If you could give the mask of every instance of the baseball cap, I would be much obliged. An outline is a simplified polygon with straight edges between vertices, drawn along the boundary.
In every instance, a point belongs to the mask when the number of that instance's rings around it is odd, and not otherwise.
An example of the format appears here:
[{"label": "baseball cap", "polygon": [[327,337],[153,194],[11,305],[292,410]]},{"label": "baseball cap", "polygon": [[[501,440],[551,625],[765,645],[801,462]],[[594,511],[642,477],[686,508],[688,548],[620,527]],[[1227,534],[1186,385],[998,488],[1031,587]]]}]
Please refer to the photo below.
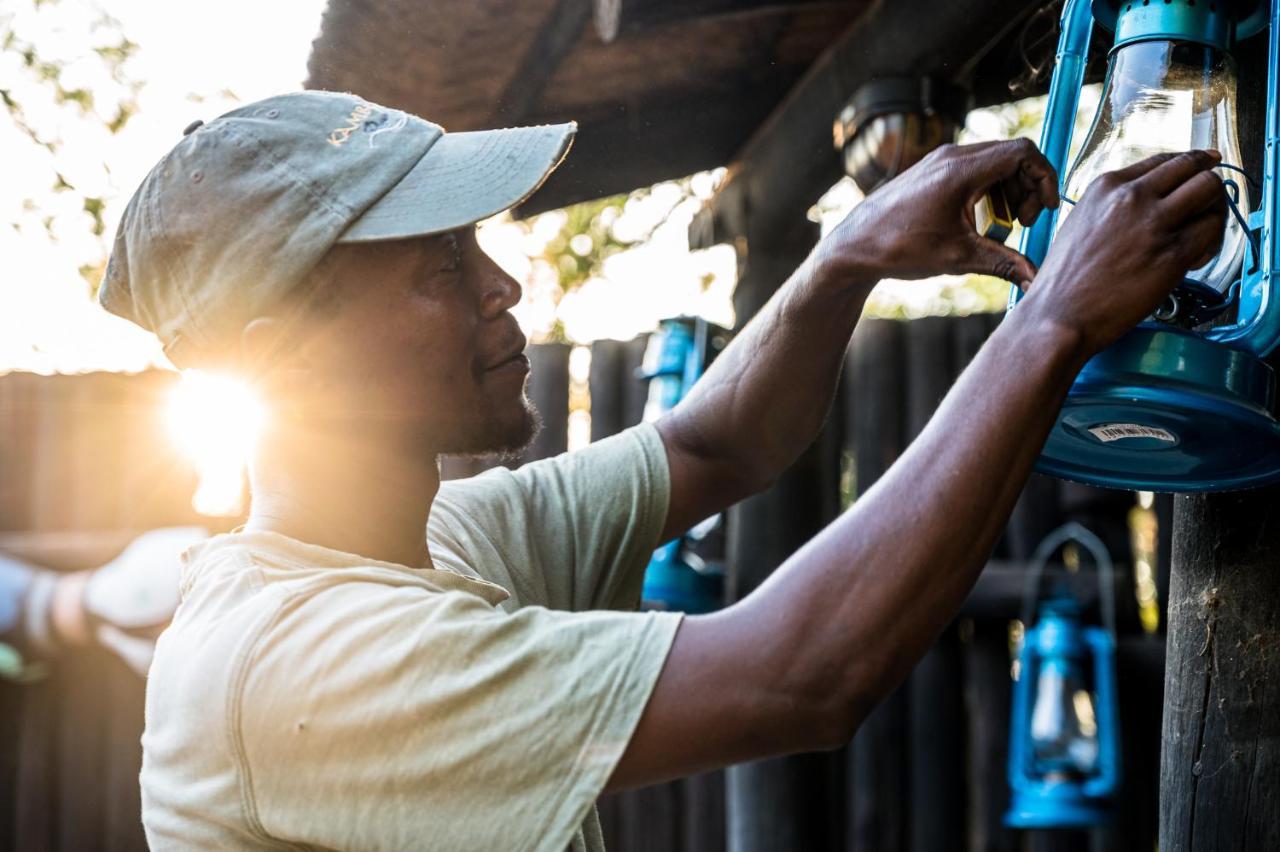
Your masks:
[{"label": "baseball cap", "polygon": [[409,113],[378,105],[353,94],[309,90],[280,95],[240,107],[207,123],[195,122],[143,180],[125,209],[99,293],[101,306],[155,333],[178,365],[233,340],[248,321],[267,312],[302,284],[332,245],[423,236],[464,227],[512,207],[531,195],[566,155],[577,125],[567,124],[455,133]]}]

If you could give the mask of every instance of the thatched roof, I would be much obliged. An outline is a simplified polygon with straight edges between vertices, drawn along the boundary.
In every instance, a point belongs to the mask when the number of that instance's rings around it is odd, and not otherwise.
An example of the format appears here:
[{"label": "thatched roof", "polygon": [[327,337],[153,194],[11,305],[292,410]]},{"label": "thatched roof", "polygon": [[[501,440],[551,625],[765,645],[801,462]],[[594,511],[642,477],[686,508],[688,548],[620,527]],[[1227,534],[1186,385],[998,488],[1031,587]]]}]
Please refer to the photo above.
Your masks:
[{"label": "thatched roof", "polygon": [[[1029,43],[1042,66],[1052,59],[1057,3],[1020,0],[554,0],[330,0],[308,65],[310,87],[354,91],[371,99],[423,115],[453,130],[577,120],[580,130],[571,156],[521,211],[526,213],[620,192],[732,162],[771,173],[750,203],[791,218],[839,175],[841,165],[831,143],[831,122],[859,83],[883,74],[938,74],[974,85],[979,103],[1011,99],[1009,81],[1026,71]],[[1030,88],[1042,90],[1047,80],[1041,74]]]},{"label": "thatched roof", "polygon": [[[704,0],[597,2],[623,11],[622,29],[610,44],[602,39],[590,0],[330,0],[309,64],[309,87],[354,91],[373,100],[421,114],[453,131],[574,119],[581,126],[572,156],[533,201],[541,209],[622,191],[726,163],[827,45],[871,5],[871,1],[769,3]],[[633,5],[642,13],[633,22],[626,17]]]}]

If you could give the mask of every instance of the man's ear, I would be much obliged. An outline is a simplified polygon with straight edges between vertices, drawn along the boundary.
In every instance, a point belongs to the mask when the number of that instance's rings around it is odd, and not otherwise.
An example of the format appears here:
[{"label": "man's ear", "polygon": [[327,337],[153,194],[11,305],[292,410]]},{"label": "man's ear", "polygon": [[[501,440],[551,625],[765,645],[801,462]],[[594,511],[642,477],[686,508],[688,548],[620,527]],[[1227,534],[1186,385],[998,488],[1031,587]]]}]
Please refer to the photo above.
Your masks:
[{"label": "man's ear", "polygon": [[296,388],[307,381],[312,372],[311,365],[307,353],[309,347],[297,345],[296,339],[286,333],[287,324],[274,316],[263,316],[251,320],[241,331],[239,356],[243,371],[266,385],[280,385]]}]

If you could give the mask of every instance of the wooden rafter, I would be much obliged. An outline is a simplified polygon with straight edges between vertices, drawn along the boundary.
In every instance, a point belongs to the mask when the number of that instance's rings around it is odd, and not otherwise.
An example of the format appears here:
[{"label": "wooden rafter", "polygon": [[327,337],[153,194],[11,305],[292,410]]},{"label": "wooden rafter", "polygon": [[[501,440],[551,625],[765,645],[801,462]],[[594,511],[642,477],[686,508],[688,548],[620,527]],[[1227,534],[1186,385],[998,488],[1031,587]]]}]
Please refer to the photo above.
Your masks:
[{"label": "wooden rafter", "polygon": [[596,32],[608,44],[623,34],[696,18],[754,14],[779,14],[820,6],[848,6],[847,0],[594,0]]}]

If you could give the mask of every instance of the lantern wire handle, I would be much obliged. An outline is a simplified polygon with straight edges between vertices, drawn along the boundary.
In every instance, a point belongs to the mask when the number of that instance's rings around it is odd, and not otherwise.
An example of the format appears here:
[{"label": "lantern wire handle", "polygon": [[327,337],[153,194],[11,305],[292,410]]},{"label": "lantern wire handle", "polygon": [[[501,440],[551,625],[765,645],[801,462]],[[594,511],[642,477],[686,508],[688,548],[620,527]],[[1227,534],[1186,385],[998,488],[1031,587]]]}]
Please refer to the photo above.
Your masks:
[{"label": "lantern wire handle", "polygon": [[1050,557],[1065,543],[1074,541],[1084,546],[1090,553],[1096,565],[1099,583],[1100,605],[1103,624],[1114,641],[1116,637],[1114,592],[1114,565],[1106,546],[1096,534],[1078,522],[1070,522],[1049,533],[1037,547],[1031,558],[1024,590],[1022,620],[1025,630],[1032,627],[1044,569]]}]

